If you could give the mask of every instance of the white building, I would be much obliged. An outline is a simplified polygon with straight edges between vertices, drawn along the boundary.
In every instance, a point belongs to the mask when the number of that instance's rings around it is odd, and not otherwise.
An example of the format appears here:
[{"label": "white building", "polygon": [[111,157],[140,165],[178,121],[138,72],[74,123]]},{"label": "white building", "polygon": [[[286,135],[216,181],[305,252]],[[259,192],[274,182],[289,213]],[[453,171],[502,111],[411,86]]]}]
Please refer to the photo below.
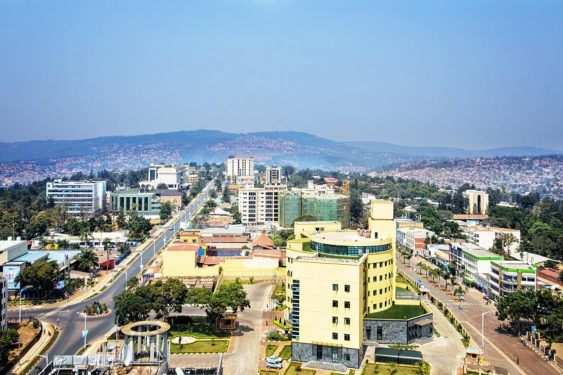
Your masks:
[{"label": "white building", "polygon": [[397,244],[401,247],[407,250],[416,255],[424,256],[424,251],[426,248],[426,243],[431,239],[434,234],[434,232],[424,229],[420,229],[398,228],[396,231]]},{"label": "white building", "polygon": [[268,185],[275,185],[283,183],[282,168],[280,167],[274,167],[268,166],[266,167],[265,178],[265,184]]},{"label": "white building", "polygon": [[0,331],[6,331],[8,322],[7,313],[8,302],[7,299],[7,283],[1,273],[0,276]]},{"label": "white building", "polygon": [[238,176],[254,176],[254,157],[233,157],[227,159],[226,166],[226,176],[227,180],[231,183],[236,183]]},{"label": "white building", "polygon": [[139,183],[140,187],[144,189],[157,189],[159,185],[166,185],[168,189],[179,190],[186,181],[186,170],[190,167],[177,165],[166,165],[163,164],[159,165],[153,165],[149,166],[148,175],[148,179]]},{"label": "white building", "polygon": [[497,300],[501,297],[508,295],[517,290],[524,289],[536,290],[537,279],[536,268],[522,261],[493,261],[491,264],[491,272],[489,276],[489,285],[494,298]]},{"label": "white building", "polygon": [[279,219],[279,204],[280,192],[288,190],[286,185],[267,185],[262,188],[247,187],[239,189],[238,194],[238,208],[241,215],[241,220],[244,225],[258,225],[272,223],[278,223]]},{"label": "white building", "polygon": [[75,216],[86,215],[91,215],[98,211],[105,211],[106,207],[106,181],[63,181],[59,179],[52,182],[48,182],[46,186],[46,196],[48,200],[51,198],[56,206],[64,207],[67,213]]},{"label": "white building", "polygon": [[467,213],[470,214],[486,214],[488,209],[489,202],[489,198],[488,194],[484,191],[472,190],[467,190],[462,193],[463,197],[468,200]]},{"label": "white building", "polygon": [[469,226],[464,232],[467,236],[467,241],[485,249],[490,249],[494,247],[497,240],[504,242],[504,251],[508,252],[512,257],[517,255],[520,245],[521,235],[519,230],[506,228],[477,226]]},{"label": "white building", "polygon": [[491,261],[501,261],[501,256],[470,243],[450,243],[451,252],[450,250],[451,261],[456,264],[456,273],[459,275],[463,275],[463,279],[467,282],[477,282],[477,274],[491,274]]}]

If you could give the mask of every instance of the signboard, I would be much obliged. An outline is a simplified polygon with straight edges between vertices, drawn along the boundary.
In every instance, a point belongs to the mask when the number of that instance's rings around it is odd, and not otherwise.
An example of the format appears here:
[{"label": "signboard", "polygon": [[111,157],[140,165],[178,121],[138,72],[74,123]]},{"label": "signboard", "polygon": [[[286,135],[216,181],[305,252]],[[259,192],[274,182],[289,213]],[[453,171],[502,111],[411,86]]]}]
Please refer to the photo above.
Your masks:
[{"label": "signboard", "polygon": [[83,338],[87,337],[88,333],[88,330],[82,330],[82,336]]},{"label": "signboard", "polygon": [[19,265],[15,266],[8,265],[3,267],[3,272],[4,276],[7,281],[7,288],[10,289],[19,289],[20,285],[14,281],[19,274],[21,269]]}]

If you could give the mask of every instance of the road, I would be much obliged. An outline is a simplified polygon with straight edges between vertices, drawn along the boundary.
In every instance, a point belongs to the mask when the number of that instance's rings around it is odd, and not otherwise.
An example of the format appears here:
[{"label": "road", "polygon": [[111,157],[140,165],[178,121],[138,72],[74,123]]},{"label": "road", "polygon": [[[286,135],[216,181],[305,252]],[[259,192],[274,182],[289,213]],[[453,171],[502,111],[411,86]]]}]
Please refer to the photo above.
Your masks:
[{"label": "road", "polygon": [[[179,214],[162,227],[162,231],[154,237],[146,240],[147,245],[137,258],[126,266],[127,274],[123,271],[104,291],[94,298],[101,303],[106,303],[113,312],[108,316],[97,318],[87,318],[86,325],[88,331],[87,342],[98,340],[114,327],[115,315],[113,311],[113,297],[125,290],[126,276],[130,278],[139,274],[143,267],[149,263],[156,253],[165,246],[167,242],[174,238],[176,233],[180,228],[180,223],[191,219],[207,200],[209,191],[214,186],[214,180],[211,180],[201,193]],[[53,359],[53,355],[73,355],[83,347],[84,341],[82,334],[84,327],[84,317],[79,314],[94,300],[90,300],[55,308],[41,308],[32,310],[33,315],[39,319],[57,325],[61,331],[57,340],[48,351],[48,357]],[[17,318],[17,312],[10,312],[10,318]],[[132,257],[140,253],[133,252]]]},{"label": "road", "polygon": [[462,310],[456,307],[460,304],[454,301],[452,295],[445,292],[443,288],[444,281],[434,284],[428,279],[424,277],[424,271],[421,276],[414,267],[423,258],[413,257],[410,263],[413,268],[408,267],[399,259],[397,263],[400,270],[414,279],[422,279],[433,296],[450,306],[450,310],[460,322],[475,341],[481,345],[481,314],[485,312],[484,322],[485,359],[493,365],[499,373],[524,374],[560,375],[560,373],[556,368],[541,358],[531,350],[523,346],[518,338],[499,329],[500,323],[496,317],[493,304],[486,305],[481,293],[474,289],[469,288],[465,296],[465,300],[462,304]]}]

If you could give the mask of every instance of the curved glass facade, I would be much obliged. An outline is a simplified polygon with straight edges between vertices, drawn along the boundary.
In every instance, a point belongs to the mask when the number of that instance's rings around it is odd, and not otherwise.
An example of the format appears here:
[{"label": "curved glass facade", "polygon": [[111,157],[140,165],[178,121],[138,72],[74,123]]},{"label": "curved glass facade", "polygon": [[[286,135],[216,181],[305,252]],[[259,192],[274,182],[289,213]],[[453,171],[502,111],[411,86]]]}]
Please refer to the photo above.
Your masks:
[{"label": "curved glass facade", "polygon": [[320,253],[335,255],[346,256],[361,256],[367,253],[374,253],[386,251],[391,249],[392,247],[390,243],[380,245],[366,246],[351,246],[337,245],[327,244],[311,241],[311,249]]}]

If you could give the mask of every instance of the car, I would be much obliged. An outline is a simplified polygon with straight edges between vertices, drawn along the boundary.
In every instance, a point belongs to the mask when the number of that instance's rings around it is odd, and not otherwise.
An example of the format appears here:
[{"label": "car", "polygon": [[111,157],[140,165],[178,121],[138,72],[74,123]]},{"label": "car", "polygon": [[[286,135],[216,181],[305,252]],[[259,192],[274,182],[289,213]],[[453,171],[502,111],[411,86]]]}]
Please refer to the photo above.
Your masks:
[{"label": "car", "polygon": [[266,360],[267,362],[276,363],[280,363],[282,362],[282,358],[271,355],[269,358],[268,356]]},{"label": "car", "polygon": [[268,368],[281,369],[283,367],[281,362],[268,362],[267,360],[266,364],[267,369]]}]

